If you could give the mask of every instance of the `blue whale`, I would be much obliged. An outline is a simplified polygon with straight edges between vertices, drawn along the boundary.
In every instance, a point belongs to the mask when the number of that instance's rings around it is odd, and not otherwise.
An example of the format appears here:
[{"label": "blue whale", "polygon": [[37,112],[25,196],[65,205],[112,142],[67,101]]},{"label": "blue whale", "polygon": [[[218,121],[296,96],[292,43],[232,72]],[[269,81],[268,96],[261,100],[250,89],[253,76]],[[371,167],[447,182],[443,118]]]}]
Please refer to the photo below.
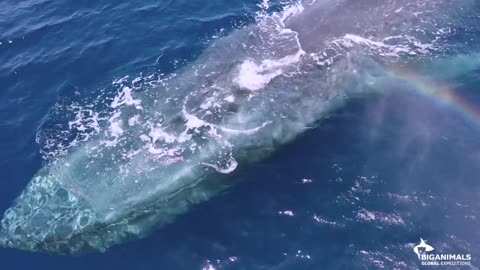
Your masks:
[{"label": "blue whale", "polygon": [[235,184],[238,172],[250,164],[266,158],[280,147],[290,142],[351,97],[382,91],[394,80],[386,71],[389,67],[429,61],[437,55],[450,55],[459,50],[447,42],[450,34],[463,27],[477,7],[476,1],[448,0],[309,0],[289,6],[276,13],[259,12],[255,23],[217,40],[193,63],[143,91],[134,91],[126,85],[110,104],[110,114],[103,125],[91,126],[97,133],[77,143],[40,169],[4,215],[0,225],[0,246],[31,251],[64,254],[78,254],[95,251],[105,252],[111,246],[147,236],[152,230],[169,223],[193,206],[221,193]]}]

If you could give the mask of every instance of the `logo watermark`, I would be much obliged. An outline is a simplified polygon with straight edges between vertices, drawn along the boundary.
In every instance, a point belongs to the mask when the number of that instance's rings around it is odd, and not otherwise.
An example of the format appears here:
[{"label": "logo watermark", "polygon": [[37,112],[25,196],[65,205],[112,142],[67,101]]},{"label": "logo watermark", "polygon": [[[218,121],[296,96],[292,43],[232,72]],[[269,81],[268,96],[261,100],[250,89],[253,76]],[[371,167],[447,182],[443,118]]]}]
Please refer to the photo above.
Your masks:
[{"label": "logo watermark", "polygon": [[413,247],[413,252],[417,255],[419,260],[420,260],[422,265],[427,266],[471,266],[471,262],[472,258],[471,254],[465,254],[443,253],[435,253],[435,248],[431,245],[427,244],[427,243],[424,239],[420,238],[420,243]]}]

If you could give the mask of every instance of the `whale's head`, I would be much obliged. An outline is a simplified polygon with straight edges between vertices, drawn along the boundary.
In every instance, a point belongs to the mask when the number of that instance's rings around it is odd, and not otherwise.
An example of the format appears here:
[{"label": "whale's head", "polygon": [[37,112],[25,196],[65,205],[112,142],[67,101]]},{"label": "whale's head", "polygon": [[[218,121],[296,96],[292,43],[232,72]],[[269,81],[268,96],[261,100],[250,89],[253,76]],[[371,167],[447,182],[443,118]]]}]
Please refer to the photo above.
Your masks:
[{"label": "whale's head", "polygon": [[[146,236],[153,229],[158,225],[170,223],[177,215],[185,212],[190,204],[203,201],[222,190],[229,185],[219,182],[207,182],[194,188],[186,188],[179,194],[175,194],[167,199],[163,196],[146,197],[140,204],[134,202],[130,204],[125,202],[121,205],[116,201],[116,205],[99,205],[99,201],[95,201],[87,191],[80,188],[70,181],[62,180],[52,167],[47,166],[40,170],[10,208],[5,213],[0,223],[0,246],[35,252],[39,252],[69,255],[78,255],[98,251],[103,252],[113,245]],[[198,171],[193,175],[199,175]]]},{"label": "whale's head", "polygon": [[30,251],[39,251],[59,253],[73,253],[90,249],[94,244],[92,237],[87,237],[88,233],[99,227],[99,222],[94,212],[80,194],[76,194],[70,190],[66,189],[58,180],[54,179],[47,173],[39,172],[28,186],[16,200],[13,206],[6,211],[0,225],[0,245]]}]

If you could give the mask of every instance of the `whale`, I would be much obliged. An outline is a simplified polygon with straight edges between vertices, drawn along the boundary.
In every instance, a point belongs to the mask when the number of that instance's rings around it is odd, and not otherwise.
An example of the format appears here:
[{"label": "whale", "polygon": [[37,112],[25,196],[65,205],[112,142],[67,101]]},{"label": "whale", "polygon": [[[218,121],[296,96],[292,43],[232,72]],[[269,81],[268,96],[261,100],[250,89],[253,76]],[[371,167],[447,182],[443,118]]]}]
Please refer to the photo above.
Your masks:
[{"label": "whale", "polygon": [[314,126],[350,99],[384,91],[396,80],[386,70],[392,67],[427,62],[440,56],[448,58],[459,52],[462,45],[449,43],[449,38],[465,26],[478,10],[476,1],[442,0],[309,0],[286,5],[282,10],[270,12],[268,0],[263,2],[254,22],[213,41],[196,60],[140,90],[124,84],[108,104],[108,112],[99,117],[93,111],[86,122],[79,118],[68,123],[77,132],[92,131],[70,141],[67,147],[55,153],[36,174],[4,214],[0,224],[0,246],[28,251],[70,255],[106,251],[113,246],[148,236],[153,231],[173,221],[193,207],[229,190],[242,178],[241,173],[254,163],[264,160]]}]

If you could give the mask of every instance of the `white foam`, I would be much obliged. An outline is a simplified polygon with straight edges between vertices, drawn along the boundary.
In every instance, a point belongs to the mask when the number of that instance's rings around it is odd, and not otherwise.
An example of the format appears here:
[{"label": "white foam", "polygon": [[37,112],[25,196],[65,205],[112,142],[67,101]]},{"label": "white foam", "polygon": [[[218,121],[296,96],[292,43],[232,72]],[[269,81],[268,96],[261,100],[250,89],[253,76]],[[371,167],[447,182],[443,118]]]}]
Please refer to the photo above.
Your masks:
[{"label": "white foam", "polygon": [[263,10],[261,11],[265,11],[269,9],[270,5],[269,0],[262,0],[262,1],[259,5],[259,7]]},{"label": "white foam", "polygon": [[295,216],[294,212],[290,210],[286,210],[284,211],[279,211],[278,214],[287,216],[291,216],[291,217]]},{"label": "white foam", "polygon": [[[428,53],[430,50],[434,48],[434,44],[428,43],[429,44],[424,44],[414,38],[414,37],[406,35],[396,36],[391,36],[387,37],[380,41],[377,41],[359,36],[354,34],[346,34],[342,38],[334,40],[333,43],[340,47],[350,48],[356,45],[360,45],[365,46],[372,50],[385,56],[390,56],[399,57],[403,54],[411,55],[422,54]],[[399,44],[393,45],[384,43],[392,40],[404,41]]]},{"label": "white foam", "polygon": [[132,90],[130,87],[124,86],[121,92],[116,96],[111,104],[111,108],[116,108],[122,105],[134,106],[138,109],[142,109],[143,108],[139,105],[141,104],[141,100],[139,99],[134,99],[132,95]]},{"label": "white foam", "polygon": [[301,56],[305,52],[301,51],[294,55],[290,55],[280,59],[276,60],[267,59],[262,61],[262,62],[259,66],[253,61],[249,59],[245,60],[240,66],[239,73],[235,81],[240,87],[249,89],[253,91],[258,90],[263,88],[274,78],[282,74],[283,70],[282,69],[298,62]]},{"label": "white foam", "polygon": [[235,97],[232,95],[227,96],[229,97],[224,98],[224,100],[230,103],[233,103],[235,101]]},{"label": "white foam", "polygon": [[110,118],[110,122],[111,124],[109,128],[111,136],[118,137],[122,135],[124,131],[123,132],[122,125],[122,121],[120,118],[121,113],[119,112],[117,112]]},{"label": "white foam", "polygon": [[226,166],[221,166],[214,164],[203,162],[202,164],[208,167],[210,167],[214,169],[218,172],[224,174],[229,174],[235,170],[238,166],[238,163],[231,155],[229,159],[224,165]]},{"label": "white foam", "polygon": [[305,53],[300,47],[299,51],[292,55],[288,55],[282,58],[278,59],[267,59],[263,60],[260,64],[256,64],[253,60],[249,59],[245,60],[240,66],[238,75],[234,81],[241,87],[254,91],[259,90],[263,88],[274,78],[282,74],[284,69],[289,67],[299,62],[301,58]]},{"label": "white foam", "polygon": [[318,215],[314,215],[313,218],[316,222],[323,224],[331,225],[334,226],[338,225],[338,223],[333,221],[330,221]]},{"label": "white foam", "polygon": [[115,85],[122,84],[128,80],[129,76],[127,75],[125,76],[120,78],[113,81],[112,84],[113,85]]},{"label": "white foam", "polygon": [[107,141],[103,141],[103,142],[106,146],[111,147],[115,146],[118,142],[119,137],[124,133],[123,127],[122,129],[123,122],[120,116],[121,116],[121,112],[115,112],[113,116],[109,118],[109,123],[110,123],[107,134],[111,137],[113,137],[113,140]]},{"label": "white foam", "polygon": [[286,28],[284,22],[291,17],[303,12],[304,8],[300,3],[296,3],[296,4],[288,6],[281,12],[274,12],[273,14],[269,15],[262,13],[257,14],[257,18],[261,31],[264,31],[270,38],[275,40],[284,38],[288,39],[293,38],[298,49],[295,53],[279,58],[265,58],[260,61],[256,61],[252,59],[245,59],[239,67],[238,74],[234,80],[234,82],[240,87],[255,91],[264,88],[271,80],[285,72],[285,69],[287,69],[299,62],[303,54],[305,54],[298,39],[298,33],[290,29]]},{"label": "white foam", "polygon": [[[279,13],[280,17],[282,23],[293,16],[299,14],[304,11],[304,6],[299,2],[295,3],[295,4],[287,6],[283,11]],[[274,13],[273,16],[279,15],[278,14],[278,13]]]},{"label": "white foam", "polygon": [[265,72],[265,67],[261,65],[257,65],[256,63],[249,59],[241,64],[238,76],[235,81],[240,87],[255,91],[263,88],[275,77],[281,74],[281,70],[274,70],[270,72]]},{"label": "white foam", "polygon": [[146,142],[150,142],[151,140],[152,139],[148,136],[144,134],[142,134],[138,137],[143,141]]},{"label": "white foam", "polygon": [[132,117],[128,120],[128,125],[130,126],[134,126],[140,123],[139,119],[140,115],[136,115]]},{"label": "white foam", "polygon": [[241,134],[250,135],[257,133],[259,130],[272,123],[272,121],[268,121],[266,122],[265,122],[260,126],[254,128],[242,130],[228,128],[226,127],[220,127],[221,130],[225,132],[237,134]]},{"label": "white foam", "polygon": [[148,135],[151,139],[153,144],[158,141],[160,140],[165,142],[169,144],[173,143],[176,141],[176,137],[165,132],[161,126],[157,124],[157,125],[151,127],[151,129]]},{"label": "white foam", "polygon": [[187,113],[185,109],[183,115],[186,121],[185,126],[189,129],[193,129],[208,125],[206,122],[200,119],[196,116],[192,114]]}]

